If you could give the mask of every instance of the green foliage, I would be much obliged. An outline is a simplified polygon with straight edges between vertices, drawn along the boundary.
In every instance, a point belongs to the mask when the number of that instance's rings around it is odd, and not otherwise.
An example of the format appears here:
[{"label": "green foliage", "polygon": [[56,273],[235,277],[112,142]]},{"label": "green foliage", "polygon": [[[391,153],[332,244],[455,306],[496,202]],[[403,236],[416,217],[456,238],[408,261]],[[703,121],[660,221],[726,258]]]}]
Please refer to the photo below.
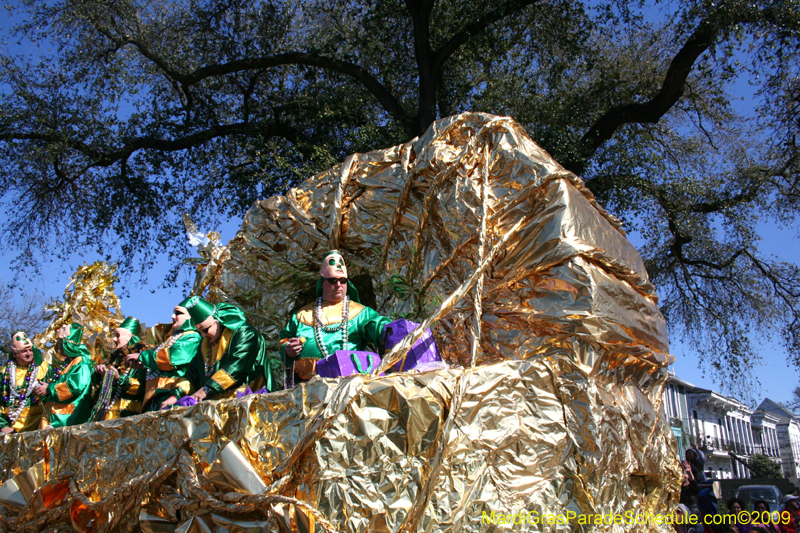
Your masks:
[{"label": "green foliage", "polygon": [[[799,268],[759,254],[758,223],[793,223],[800,207],[797,136],[800,131],[799,12],[798,0],[638,2],[545,0],[459,1],[232,0],[224,2],[201,0],[21,0],[12,13],[16,26],[0,59],[0,88],[5,98],[0,114],[0,191],[8,211],[4,245],[18,252],[17,267],[36,269],[44,249],[54,256],[85,247],[107,255],[118,243],[122,270],[138,266],[143,276],[161,253],[183,255],[181,212],[189,212],[204,228],[241,214],[256,200],[282,191],[354,153],[387,147],[421,135],[433,120],[465,110],[514,116],[564,166],[582,176],[598,199],[644,239],[642,252],[672,330],[696,346],[706,362],[731,385],[749,386],[754,340],[780,334],[795,364],[800,365]],[[754,86],[750,109],[740,116],[730,92],[744,79]]]},{"label": "green foliage", "polygon": [[759,454],[753,454],[747,461],[747,466],[750,470],[754,478],[782,478],[783,474],[780,465],[765,455]]}]

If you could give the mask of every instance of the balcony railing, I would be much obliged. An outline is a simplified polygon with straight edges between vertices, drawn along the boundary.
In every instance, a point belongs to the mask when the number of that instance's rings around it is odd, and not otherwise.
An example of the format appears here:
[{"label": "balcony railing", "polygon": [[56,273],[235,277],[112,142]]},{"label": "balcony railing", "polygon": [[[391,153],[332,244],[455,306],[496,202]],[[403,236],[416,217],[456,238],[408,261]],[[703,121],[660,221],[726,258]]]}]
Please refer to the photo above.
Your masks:
[{"label": "balcony railing", "polygon": [[748,455],[753,453],[753,447],[744,443],[731,441],[724,439],[711,437],[707,437],[701,446],[701,450],[715,451],[732,452],[738,455]]},{"label": "balcony railing", "polygon": [[772,457],[780,457],[780,452],[776,447],[772,446],[765,446],[756,444],[754,447],[754,451],[753,453],[757,454],[761,454]]}]

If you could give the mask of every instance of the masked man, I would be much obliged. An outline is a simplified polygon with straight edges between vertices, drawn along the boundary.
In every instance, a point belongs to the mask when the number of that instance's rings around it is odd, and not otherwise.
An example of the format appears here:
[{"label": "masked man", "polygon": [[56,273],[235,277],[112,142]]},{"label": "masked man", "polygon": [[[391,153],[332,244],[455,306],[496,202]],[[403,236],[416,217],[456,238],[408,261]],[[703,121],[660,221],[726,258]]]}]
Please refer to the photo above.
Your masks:
[{"label": "masked man", "polygon": [[383,347],[381,339],[385,325],[391,322],[390,318],[381,316],[371,308],[361,305],[358,292],[348,278],[347,267],[340,253],[336,249],[325,253],[320,270],[320,277],[317,283],[316,302],[305,306],[292,316],[287,326],[280,332],[282,353],[289,373],[288,386],[293,386],[295,379],[308,380],[316,373],[315,368],[316,361],[334,354],[338,350],[364,351],[370,344],[380,351]]},{"label": "masked man", "polygon": [[0,431],[6,434],[16,432],[30,431],[38,429],[41,421],[43,411],[40,401],[34,394],[35,387],[51,378],[52,372],[48,364],[44,362],[39,349],[34,346],[25,332],[20,331],[12,335],[11,346],[11,356],[5,369],[0,375],[0,402]]},{"label": "masked man", "polygon": [[126,357],[129,353],[141,351],[144,347],[140,342],[140,323],[136,318],[128,317],[114,331],[115,350],[106,364],[97,365],[95,369],[95,378],[99,378],[99,389],[96,402],[92,412],[91,420],[109,420],[139,414],[142,408],[144,392],[145,370],[132,368],[127,365]]},{"label": "masked man", "polygon": [[186,307],[190,299],[186,299],[175,307],[172,317],[172,326],[169,337],[154,349],[128,355],[129,364],[144,366],[148,375],[145,396],[145,410],[155,411],[176,403],[179,399],[192,393],[205,383],[204,370],[203,346],[207,345],[197,331]]},{"label": "masked man", "polygon": [[92,408],[91,380],[93,371],[93,366],[88,349],[82,342],[83,329],[81,325],[75,323],[61,327],[57,332],[58,338],[56,350],[63,359],[60,368],[54,370],[53,381],[48,384],[41,384],[36,386],[34,393],[43,397],[45,416],[53,427],[62,427],[80,424],[89,420]]},{"label": "masked man", "polygon": [[268,391],[278,390],[283,385],[275,377],[272,359],[267,353],[265,341],[261,333],[248,323],[242,311],[233,305],[222,303],[213,306],[202,298],[194,296],[185,301],[185,306],[196,326],[197,330],[209,343],[209,355],[206,361],[207,377],[203,386],[191,396],[196,400],[213,399],[233,397],[236,391],[246,385],[253,391],[266,387]]}]

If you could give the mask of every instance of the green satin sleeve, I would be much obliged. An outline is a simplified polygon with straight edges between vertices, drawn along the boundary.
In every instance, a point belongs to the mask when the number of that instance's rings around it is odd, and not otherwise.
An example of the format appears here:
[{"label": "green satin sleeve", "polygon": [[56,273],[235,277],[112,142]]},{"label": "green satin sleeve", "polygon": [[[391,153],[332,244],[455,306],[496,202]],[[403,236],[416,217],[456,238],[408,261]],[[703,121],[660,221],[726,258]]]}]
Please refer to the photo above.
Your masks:
[{"label": "green satin sleeve", "polygon": [[246,382],[259,356],[259,352],[263,345],[263,339],[258,331],[251,325],[247,324],[237,329],[231,337],[227,349],[215,367],[215,373],[204,383],[212,396],[228,390],[234,389]]},{"label": "green satin sleeve", "polygon": [[155,349],[150,349],[141,352],[139,356],[139,361],[144,367],[153,371],[158,371],[156,360],[156,353],[157,353]]},{"label": "green satin sleeve", "polygon": [[393,321],[391,318],[382,316],[369,307],[365,307],[356,319],[359,323],[359,327],[363,337],[363,345],[370,344],[374,345],[382,354],[384,349],[383,342],[383,332],[386,325]]},{"label": "green satin sleeve", "polygon": [[[53,401],[62,403],[71,401],[77,398],[87,391],[91,386],[93,367],[87,358],[84,361],[72,368],[66,374],[62,374],[56,382],[49,385],[47,389],[47,396],[46,401]],[[60,399],[56,391],[57,384],[65,383],[72,397]]]},{"label": "green satin sleeve", "polygon": [[117,384],[121,389],[123,392],[127,390],[130,386],[130,376],[127,374],[123,375],[120,375],[119,380],[118,378]]},{"label": "green satin sleeve", "polygon": [[[0,429],[8,427],[11,425],[9,420],[6,414],[0,414]],[[6,410],[5,406],[3,409]]]},{"label": "green satin sleeve", "polygon": [[48,366],[45,374],[43,378],[40,382],[48,382],[52,381],[55,375],[55,371],[52,365],[53,364],[48,364]]},{"label": "green satin sleeve", "polygon": [[[195,360],[202,340],[200,334],[194,331],[182,333],[172,346],[165,348],[167,355],[160,367],[157,359],[158,353],[156,349],[146,350],[140,353],[139,360],[145,367],[153,371],[161,373],[169,372],[173,373],[182,370]],[[184,375],[182,373],[174,375]]]},{"label": "green satin sleeve", "polygon": [[[279,333],[279,340],[289,339],[297,336],[298,328],[300,324],[296,314],[293,314],[288,323]],[[285,345],[281,344],[280,351],[281,356],[285,361]]]}]

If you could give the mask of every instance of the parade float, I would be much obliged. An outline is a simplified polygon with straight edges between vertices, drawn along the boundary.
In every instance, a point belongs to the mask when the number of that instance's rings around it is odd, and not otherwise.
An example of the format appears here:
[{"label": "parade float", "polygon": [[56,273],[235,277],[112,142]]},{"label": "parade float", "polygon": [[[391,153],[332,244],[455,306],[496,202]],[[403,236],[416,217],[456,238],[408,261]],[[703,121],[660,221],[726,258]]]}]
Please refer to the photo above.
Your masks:
[{"label": "parade float", "polygon": [[[660,405],[669,362],[666,327],[642,261],[617,220],[598,205],[579,177],[565,170],[508,118],[472,112],[434,122],[424,136],[400,146],[348,157],[342,164],[313,177],[283,195],[260,201],[245,216],[241,230],[228,244],[204,240],[193,293],[238,305],[278,351],[278,332],[294,310],[311,301],[322,251],[341,249],[363,302],[383,315],[414,320],[423,325],[387,353],[374,372],[333,379],[316,378],[289,389],[58,430],[50,429],[5,437],[1,455],[5,483],[0,489],[3,528],[15,531],[344,531],[642,531],[635,517],[670,513],[678,483],[674,440]],[[424,372],[386,373],[429,326],[448,368]],[[646,530],[668,532],[670,526],[649,524]]]}]

